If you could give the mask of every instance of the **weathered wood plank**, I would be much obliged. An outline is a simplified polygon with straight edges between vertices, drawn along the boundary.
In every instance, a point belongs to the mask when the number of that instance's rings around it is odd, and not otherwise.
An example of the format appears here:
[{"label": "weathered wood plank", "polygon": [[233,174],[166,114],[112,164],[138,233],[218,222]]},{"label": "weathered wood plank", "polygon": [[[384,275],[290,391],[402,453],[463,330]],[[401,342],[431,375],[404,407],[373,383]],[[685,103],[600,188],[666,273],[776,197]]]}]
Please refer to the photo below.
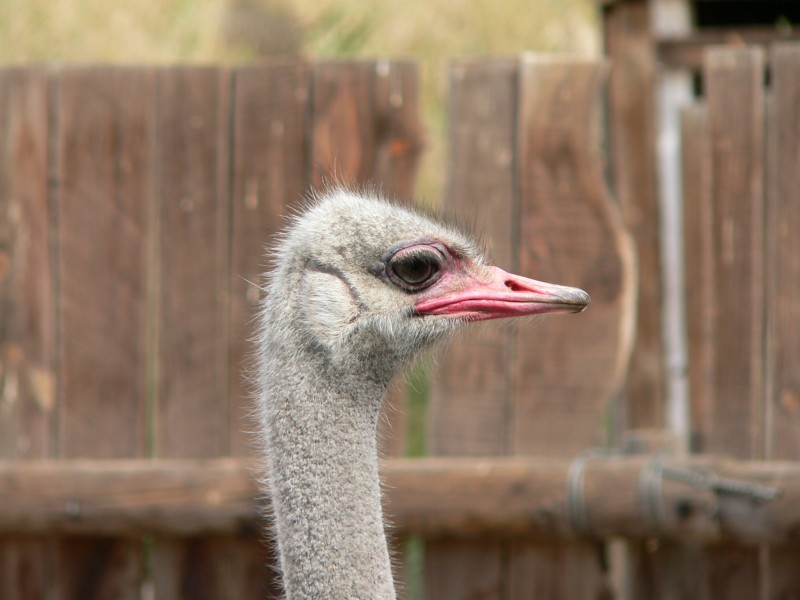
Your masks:
[{"label": "weathered wood plank", "polygon": [[[719,452],[742,458],[760,458],[764,456],[764,237],[764,56],[760,49],[712,49],[707,52],[704,72],[708,111],[712,176],[711,187],[713,214],[714,283],[715,293],[713,332],[716,354],[713,362],[712,395],[702,438],[702,447],[709,452]],[[711,588],[729,598],[758,598],[763,588],[757,550],[724,547],[708,554]]]},{"label": "weathered wood plank", "polygon": [[[515,352],[515,375],[510,422],[513,453],[568,457],[604,443],[603,420],[622,384],[632,342],[635,293],[633,250],[617,208],[606,191],[598,151],[597,113],[599,94],[607,70],[603,63],[531,56],[521,61],[519,109],[520,271],[534,278],[583,288],[592,296],[592,307],[579,317],[546,319],[535,331],[517,337]],[[547,592],[553,598],[587,597],[604,594],[607,587],[598,551],[586,542],[553,547],[518,542],[510,553],[509,586],[516,596]]]},{"label": "weathered wood plank", "polygon": [[[800,242],[797,233],[800,229],[800,44],[784,44],[773,46],[770,58],[772,89],[767,125],[768,150],[766,244],[766,260],[767,360],[768,378],[766,394],[766,459],[800,460],[800,375],[797,368],[800,363],[800,299],[797,292],[800,275]],[[770,547],[768,559],[768,598],[784,598],[800,595],[800,572],[797,568],[800,556],[797,549]]]},{"label": "weathered wood plank", "polygon": [[709,411],[704,447],[711,451],[728,452],[737,457],[750,458],[763,456],[763,417],[762,404],[764,380],[763,364],[764,316],[764,192],[763,187],[764,157],[764,95],[762,84],[764,69],[763,52],[757,49],[720,49],[708,51],[705,71],[713,180],[711,186],[714,215],[715,284],[717,296],[714,332],[716,347],[724,350],[725,356],[715,361],[713,382],[715,393]]},{"label": "weathered wood plank", "polygon": [[151,153],[154,131],[155,76],[151,69],[109,68],[66,68],[59,76],[57,160],[58,189],[57,196],[59,279],[60,368],[59,449],[62,457],[120,458],[145,454],[145,375],[147,288],[147,235],[149,200],[152,194]]},{"label": "weathered wood plank", "polygon": [[[483,239],[494,263],[513,271],[518,267],[515,246],[518,242],[518,222],[515,171],[515,120],[518,80],[516,60],[487,59],[455,62],[450,73],[449,185],[444,209],[462,223],[471,224]],[[512,331],[489,325],[482,331],[471,330],[464,333],[470,337],[469,343],[453,343],[439,360],[441,365],[434,380],[429,415],[428,451],[432,455],[471,455],[480,456],[503,455],[509,450],[506,421],[512,374]]]},{"label": "weathered wood plank", "polygon": [[[231,136],[231,262],[229,287],[230,291],[230,373],[229,394],[232,456],[249,456],[259,445],[253,433],[256,426],[252,419],[252,388],[247,379],[252,346],[255,306],[260,297],[264,271],[267,267],[267,247],[274,242],[274,236],[284,223],[284,214],[300,203],[307,181],[307,121],[309,97],[308,66],[300,61],[289,61],[236,69],[233,73],[233,112]],[[254,597],[248,590],[263,589],[262,597],[277,597],[280,591],[274,566],[277,560],[257,534],[249,542],[251,550],[249,561],[239,563],[235,570],[243,572],[241,583],[243,597]]]},{"label": "weathered wood plank", "polygon": [[52,423],[55,405],[55,376],[53,370],[54,337],[53,270],[50,252],[51,235],[48,181],[49,169],[49,83],[44,69],[17,69],[0,71],[0,249],[0,359],[2,366],[2,396],[0,400],[0,456],[7,458],[42,458],[52,455]]},{"label": "weathered wood plank", "polygon": [[718,589],[713,589],[705,553],[703,545],[692,543],[676,543],[661,539],[652,538],[647,540],[630,543],[627,568],[630,573],[630,592],[633,598],[646,598],[650,600],[673,600],[677,599],[696,600],[711,600],[722,597]]},{"label": "weathered wood plank", "polygon": [[[146,450],[146,374],[148,283],[147,267],[149,206],[152,192],[155,80],[152,68],[67,68],[59,74],[55,110],[58,127],[56,143],[58,189],[56,194],[57,216],[59,365],[58,454],[65,458],[116,458],[143,456]],[[143,569],[140,541],[116,538],[104,540],[62,540],[57,574],[61,598],[137,598]]]},{"label": "weathered wood plank", "polygon": [[774,48],[771,59],[773,86],[770,122],[771,170],[768,182],[767,264],[768,272],[767,303],[769,319],[769,348],[771,396],[769,400],[767,430],[767,456],[772,459],[800,460],[800,354],[800,301],[797,294],[797,283],[800,279],[800,154],[800,45],[785,45]]},{"label": "weathered wood plank", "polygon": [[[50,128],[49,109],[50,86],[46,70],[41,68],[0,69],[0,390],[0,457],[7,459],[48,458],[53,452],[56,378],[54,371],[55,336],[54,273],[50,250],[52,238],[48,182],[51,167],[49,153]],[[0,538],[0,600],[43,598],[52,591],[53,542],[42,538]]]},{"label": "weathered wood plank", "polygon": [[665,423],[665,380],[663,351],[660,235],[656,156],[657,126],[656,105],[657,61],[654,52],[651,24],[651,5],[645,2],[620,2],[607,7],[604,13],[604,35],[607,56],[613,61],[608,83],[608,108],[611,164],[615,198],[619,203],[625,224],[629,229],[636,245],[639,281],[635,346],[625,384],[624,428],[661,428]]},{"label": "weathered wood plank", "polygon": [[417,163],[421,149],[421,135],[418,108],[418,80],[416,67],[413,63],[396,61],[343,61],[315,63],[312,73],[312,120],[311,129],[310,184],[318,190],[326,185],[375,186],[384,194],[409,201],[413,193]]},{"label": "weathered wood plank", "polygon": [[299,205],[306,187],[308,89],[308,66],[299,60],[236,69],[233,74],[234,89],[232,131],[231,231],[230,306],[230,384],[232,455],[245,456],[253,451],[253,423],[251,417],[251,398],[253,390],[247,380],[252,343],[255,307],[261,295],[264,273],[268,267],[267,252],[277,233],[285,223],[284,215]]},{"label": "weathered wood plank", "polygon": [[[472,225],[484,239],[494,262],[512,271],[517,267],[515,248],[518,243],[515,161],[515,119],[518,87],[517,60],[487,59],[457,61],[450,70],[449,139],[449,174],[445,210],[463,223]],[[508,450],[508,411],[513,372],[511,367],[513,330],[487,326],[483,331],[465,331],[471,338],[468,343],[453,343],[442,357],[433,383],[429,409],[428,450],[430,455],[451,456],[458,455],[485,456],[506,454]],[[426,550],[425,591],[428,598],[465,598],[476,597],[499,598],[503,588],[504,570],[502,545],[494,541],[449,542],[429,541]]]},{"label": "weathered wood plank", "polygon": [[227,294],[229,233],[228,186],[228,152],[229,78],[227,72],[214,68],[183,67],[160,70],[158,74],[158,153],[156,164],[158,254],[156,258],[158,273],[156,406],[154,412],[154,456],[172,458],[207,458],[227,455],[229,451],[229,406],[225,400],[228,384]]},{"label": "weathered wood plank", "polygon": [[622,386],[633,336],[635,281],[633,248],[616,207],[605,188],[600,159],[596,116],[599,96],[607,68],[599,62],[531,57],[523,62],[519,123],[520,215],[520,272],[541,280],[579,287],[587,291],[593,300],[589,309],[578,317],[547,318],[532,332],[517,337],[515,386],[511,436],[513,453],[568,457],[604,442],[604,415]]},{"label": "weathered wood plank", "polygon": [[[260,512],[252,463],[236,459],[199,460],[153,460],[0,462],[0,491],[5,499],[0,512],[0,533],[29,535],[48,531],[60,534],[123,535],[144,531],[183,536],[232,533],[253,527]],[[659,526],[642,502],[642,472],[653,467],[651,457],[619,456],[592,459],[582,473],[589,534],[597,538],[622,537],[644,540],[660,536],[665,540],[685,540],[708,544],[727,542],[749,545],[765,542],[797,546],[800,520],[800,465],[795,462],[736,461],[707,455],[661,461],[667,469],[659,485],[650,492],[665,509]],[[423,459],[388,459],[380,465],[386,485],[386,508],[403,531],[453,539],[493,540],[516,538],[554,541],[574,538],[566,498],[571,459],[442,457]],[[754,494],[713,491],[712,485],[735,485]]]},{"label": "weathered wood plank", "polygon": [[711,197],[711,171],[707,113],[705,105],[697,104],[686,109],[682,114],[681,127],[682,153],[682,184],[684,227],[685,278],[688,349],[688,360],[692,439],[691,446],[694,451],[702,451],[703,433],[707,427],[709,407],[713,393],[713,372],[714,346],[713,331],[714,307],[716,295],[714,274],[713,211]]},{"label": "weathered wood plank", "polygon": [[[161,458],[209,458],[229,455],[231,442],[228,359],[228,302],[230,230],[229,189],[230,73],[224,69],[185,67],[159,70],[158,85],[158,228],[157,384],[154,417],[154,456]],[[152,571],[156,599],[244,597],[251,581],[230,578],[229,573],[260,558],[259,548],[246,539],[240,541],[236,536],[194,537],[179,539],[158,536],[153,547]]]}]

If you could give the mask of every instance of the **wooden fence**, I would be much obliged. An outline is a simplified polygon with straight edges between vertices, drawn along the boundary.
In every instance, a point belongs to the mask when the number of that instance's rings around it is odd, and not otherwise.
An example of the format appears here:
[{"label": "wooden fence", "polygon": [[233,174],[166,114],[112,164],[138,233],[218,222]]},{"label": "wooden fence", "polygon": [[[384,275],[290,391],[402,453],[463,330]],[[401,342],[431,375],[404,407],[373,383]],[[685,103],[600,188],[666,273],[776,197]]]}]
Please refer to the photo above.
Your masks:
[{"label": "wooden fence", "polygon": [[[747,459],[800,460],[800,327],[800,247],[795,233],[800,222],[800,45],[774,45],[767,55],[761,48],[715,49],[706,54],[703,73],[705,101],[686,110],[682,125],[684,178],[683,187],[686,230],[685,247],[689,314],[690,374],[694,437],[701,451]],[[789,598],[800,590],[799,554],[796,549],[727,548],[707,554],[694,568],[703,568],[721,582],[707,594],[732,598]],[[764,84],[767,71],[771,79],[768,89]]]},{"label": "wooden fence", "polygon": [[[421,142],[417,111],[416,67],[398,62],[338,64],[289,62],[246,68],[16,68],[0,71],[0,232],[2,248],[2,399],[0,403],[0,456],[6,459],[204,459],[248,456],[248,393],[242,374],[249,348],[250,324],[270,237],[281,227],[285,210],[299,202],[304,191],[329,179],[352,183],[379,182],[385,193],[407,199],[412,189]],[[219,536],[163,537],[142,531],[122,536],[3,537],[0,542],[0,598],[135,598],[147,589],[158,598],[254,598],[277,592],[259,532],[249,523],[241,532]]]},{"label": "wooden fence", "polygon": [[[289,63],[246,68],[25,68],[0,70],[0,342],[2,365],[0,421],[0,598],[257,598],[278,594],[255,514],[254,488],[248,476],[247,391],[241,376],[257,279],[266,262],[263,248],[304,189],[330,178],[346,183],[377,182],[387,194],[409,198],[422,143],[416,104],[416,71],[409,63]],[[795,532],[800,523],[800,465],[654,456],[628,457],[585,454],[617,439],[626,422],[616,409],[635,333],[636,251],[605,183],[597,114],[609,65],[599,61],[526,57],[457,61],[450,72],[450,145],[445,208],[481,231],[497,264],[527,275],[582,287],[592,294],[592,307],[579,317],[544,319],[532,327],[482,327],[449,348],[433,375],[425,460],[403,460],[403,412],[393,413],[386,431],[387,510],[404,534],[425,536],[423,590],[426,598],[783,598],[800,593]],[[709,53],[704,77],[706,98],[684,116],[684,160],[694,428],[702,450],[737,459],[794,461],[796,457],[800,251],[792,233],[800,227],[800,47],[784,45],[769,54],[770,88],[763,88],[765,57],[759,50],[725,49]]]}]

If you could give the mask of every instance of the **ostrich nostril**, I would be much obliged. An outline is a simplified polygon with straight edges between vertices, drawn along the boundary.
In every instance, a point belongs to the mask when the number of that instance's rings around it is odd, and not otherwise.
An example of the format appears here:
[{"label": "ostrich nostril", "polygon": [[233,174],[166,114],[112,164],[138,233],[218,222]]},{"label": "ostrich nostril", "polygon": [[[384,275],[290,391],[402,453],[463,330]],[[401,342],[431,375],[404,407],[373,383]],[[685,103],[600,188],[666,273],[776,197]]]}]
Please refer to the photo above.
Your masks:
[{"label": "ostrich nostril", "polygon": [[511,281],[510,279],[505,281],[505,286],[512,291],[515,292],[525,291],[524,288],[512,280]]}]

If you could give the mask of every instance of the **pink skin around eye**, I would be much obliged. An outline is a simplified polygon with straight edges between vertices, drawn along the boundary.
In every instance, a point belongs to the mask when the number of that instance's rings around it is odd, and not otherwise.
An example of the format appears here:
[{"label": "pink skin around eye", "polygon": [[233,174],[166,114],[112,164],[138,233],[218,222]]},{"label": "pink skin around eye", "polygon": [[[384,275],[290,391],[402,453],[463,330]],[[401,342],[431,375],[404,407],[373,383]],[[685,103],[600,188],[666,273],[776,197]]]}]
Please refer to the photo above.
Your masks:
[{"label": "pink skin around eye", "polygon": [[423,293],[415,304],[415,311],[419,316],[434,315],[473,321],[558,312],[579,313],[587,307],[590,301],[588,294],[580,289],[546,283],[508,273],[494,266],[482,267],[480,274],[472,274],[456,264],[454,269],[446,273],[430,288]]}]

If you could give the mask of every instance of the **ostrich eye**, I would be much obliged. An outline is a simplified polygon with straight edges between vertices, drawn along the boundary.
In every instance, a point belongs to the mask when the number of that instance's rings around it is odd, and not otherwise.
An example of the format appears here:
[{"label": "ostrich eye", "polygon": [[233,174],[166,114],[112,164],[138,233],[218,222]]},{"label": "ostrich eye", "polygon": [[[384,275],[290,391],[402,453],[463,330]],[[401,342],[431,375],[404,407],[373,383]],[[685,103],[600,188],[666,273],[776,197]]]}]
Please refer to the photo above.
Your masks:
[{"label": "ostrich eye", "polygon": [[402,249],[395,253],[388,261],[386,267],[386,272],[390,280],[397,285],[408,291],[418,291],[428,287],[438,280],[441,274],[444,261],[444,257],[438,248],[426,245],[419,245]]},{"label": "ostrich eye", "polygon": [[393,264],[393,270],[395,275],[406,283],[414,285],[422,284],[430,278],[432,274],[436,272],[437,266],[427,257],[412,257],[402,261],[398,261]]}]

